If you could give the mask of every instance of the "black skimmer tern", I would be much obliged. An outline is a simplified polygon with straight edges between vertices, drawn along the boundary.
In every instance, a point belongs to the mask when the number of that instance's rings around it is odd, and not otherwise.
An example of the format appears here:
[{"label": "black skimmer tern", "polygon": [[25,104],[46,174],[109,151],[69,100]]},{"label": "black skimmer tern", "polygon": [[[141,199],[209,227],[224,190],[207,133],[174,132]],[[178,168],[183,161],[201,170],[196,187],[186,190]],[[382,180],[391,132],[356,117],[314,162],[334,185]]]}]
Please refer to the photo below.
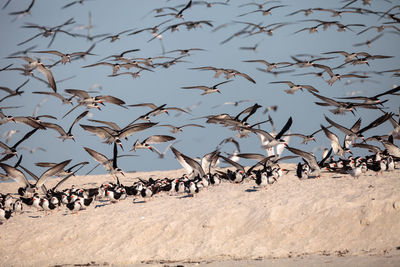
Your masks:
[{"label": "black skimmer tern", "polygon": [[160,105],[162,106],[157,106],[153,103],[139,103],[141,104],[136,104],[126,105],[129,107],[137,107],[146,106],[152,109],[150,113],[144,117],[155,116],[165,113],[169,115],[168,110],[174,110],[183,113],[189,114],[189,112],[181,108],[175,107],[166,107],[166,104]]},{"label": "black skimmer tern", "polygon": [[282,67],[286,67],[291,66],[294,64],[290,62],[271,62],[271,63],[265,60],[260,59],[258,60],[246,60],[242,62],[257,63],[261,63],[267,66],[268,67],[264,70],[267,72],[269,72],[276,68],[279,68],[280,65],[282,65]]},{"label": "black skimmer tern", "polygon": [[38,25],[31,23],[25,23],[25,25],[21,27],[24,28],[35,28],[40,30],[41,32],[26,40],[17,44],[19,46],[28,42],[40,36],[47,37],[45,38],[52,36],[52,37],[47,47],[50,47],[53,42],[55,39],[56,33],[62,33],[75,37],[75,35],[68,32],[69,31],[62,30],[62,28],[68,25],[75,23],[75,22],[72,17],[65,22],[63,24],[52,27],[42,26],[43,25]]},{"label": "black skimmer tern", "polygon": [[12,215],[13,210],[4,210],[1,206],[0,208],[0,223],[2,224],[8,220]]},{"label": "black skimmer tern", "polygon": [[29,81],[29,79],[28,79],[14,90],[11,89],[7,87],[1,86],[0,85],[0,90],[4,91],[8,93],[9,94],[0,99],[0,103],[1,102],[10,97],[17,96],[17,95],[21,96],[24,92],[25,91],[20,91],[21,88],[26,85]]},{"label": "black skimmer tern", "polygon": [[[322,129],[319,129],[308,135],[297,133],[292,133],[284,134],[284,136],[294,136],[299,137],[303,139],[301,143],[302,144],[306,144],[311,141],[317,142],[316,141],[314,136],[318,133],[322,131]],[[333,126],[329,126],[325,128],[329,128]]]},{"label": "black skimmer tern", "polygon": [[303,91],[303,89],[307,89],[310,93],[311,91],[316,92],[320,92],[312,86],[310,85],[306,85],[294,84],[293,82],[289,81],[275,81],[269,83],[275,84],[280,83],[284,83],[286,84],[291,88],[283,91],[288,94],[293,94],[297,91],[299,90]]},{"label": "black skimmer tern", "polygon": [[9,15],[13,15],[17,17],[15,18],[18,19],[29,14],[31,14],[31,10],[34,5],[35,1],[36,0],[32,0],[29,6],[25,9],[20,11],[10,12]]},{"label": "black skimmer tern", "polygon": [[62,104],[69,104],[73,105],[73,104],[72,100],[74,96],[69,97],[71,98],[66,98],[63,96],[55,92],[38,91],[34,91],[33,94],[39,94],[53,96],[61,100]]},{"label": "black skimmer tern", "polygon": [[72,214],[78,214],[79,210],[81,210],[82,206],[81,201],[77,200],[76,200],[72,202],[71,202],[66,205],[69,210],[71,210]]},{"label": "black skimmer tern", "polygon": [[[116,143],[123,149],[121,139],[125,138],[126,139],[131,135],[138,132],[145,130],[156,125],[158,123],[154,123],[148,122],[150,123],[139,123],[128,125],[122,129],[118,129],[119,127],[115,128],[111,128],[106,126],[97,126],[85,125],[79,124],[83,129],[96,135],[102,139],[104,139],[104,142],[109,144]],[[110,126],[113,124],[107,124]],[[118,125],[113,125],[116,126]]]},{"label": "black skimmer tern", "polygon": [[390,114],[386,113],[385,114],[381,116],[372,122],[368,125],[360,129],[361,123],[361,118],[354,123],[354,125],[350,128],[349,129],[333,121],[327,117],[325,115],[325,119],[334,127],[338,129],[346,134],[345,141],[345,147],[347,148],[359,138],[363,139],[363,141],[365,141],[365,137],[361,134],[366,131],[376,127],[388,120],[391,116]]},{"label": "black skimmer tern", "polygon": [[336,81],[341,80],[341,78],[361,78],[363,79],[368,78],[370,77],[365,75],[351,74],[353,73],[345,74],[337,74],[333,73],[332,69],[329,67],[325,65],[319,64],[314,64],[313,67],[315,67],[323,69],[327,72],[330,77],[329,81],[328,79],[327,82],[328,84],[332,86]]},{"label": "black skimmer tern", "polygon": [[285,7],[288,5],[276,5],[278,6],[274,6],[267,9],[257,9],[253,11],[247,12],[237,16],[239,17],[246,16],[246,15],[255,13],[260,12],[263,16],[267,15],[271,15],[271,13],[272,15],[271,10],[278,8]]},{"label": "black skimmer tern", "polygon": [[280,144],[285,144],[286,142],[287,141],[281,139],[281,137],[286,133],[284,132],[288,131],[291,126],[292,122],[292,117],[290,117],[284,126],[279,133],[275,136],[273,136],[269,133],[263,130],[259,129],[249,128],[244,128],[243,126],[244,129],[255,133],[264,137],[264,141],[262,144],[262,148],[266,149],[274,147]]},{"label": "black skimmer tern", "polygon": [[35,184],[31,184],[26,177],[24,173],[17,169],[4,163],[0,163],[0,167],[6,172],[8,176],[18,183],[20,186],[19,192],[22,197],[25,191],[31,192],[35,192],[35,190],[42,187],[47,181],[49,177],[57,175],[60,171],[64,169],[66,165],[70,163],[71,160],[66,160],[45,171],[38,179]]},{"label": "black skimmer tern", "polygon": [[75,0],[61,7],[61,9],[65,9],[72,6],[76,4],[80,4],[82,5],[85,3],[83,2],[90,1],[94,1],[92,0]]},{"label": "black skimmer tern", "polygon": [[394,88],[384,92],[371,97],[363,96],[358,96],[342,97],[338,97],[338,99],[355,100],[361,100],[365,101],[362,103],[367,104],[382,104],[382,101],[378,98],[385,95],[391,95],[400,91],[400,86],[398,86]]},{"label": "black skimmer tern", "polygon": [[32,130],[24,135],[23,138],[22,138],[11,147],[7,146],[7,145],[0,141],[0,147],[4,149],[4,150],[1,154],[5,155],[1,160],[0,158],[0,162],[5,161],[13,157],[13,156],[17,156],[17,147],[23,142],[32,136],[39,128],[36,128]]},{"label": "black skimmer tern", "polygon": [[321,168],[324,164],[326,160],[330,157],[330,153],[324,158],[319,162],[318,163],[315,157],[312,153],[306,152],[299,149],[287,146],[285,147],[291,152],[302,157],[307,163],[311,170],[308,174],[310,176],[319,177],[321,172]]},{"label": "black skimmer tern", "polygon": [[85,147],[84,146],[84,150],[92,156],[94,160],[98,162],[118,181],[119,181],[117,174],[122,174],[124,177],[125,175],[121,169],[117,166],[118,150],[117,145],[118,144],[114,143],[113,150],[113,156],[112,160],[108,159],[107,157],[100,153],[89,148]]},{"label": "black skimmer tern", "polygon": [[31,58],[26,56],[18,57],[19,58],[21,58],[25,60],[30,63],[29,64],[28,67],[33,70],[34,69],[38,70],[40,72],[45,76],[48,81],[49,84],[54,91],[55,92],[57,92],[57,88],[56,83],[54,79],[54,77],[49,67],[45,66],[40,60],[35,60]]},{"label": "black skimmer tern", "polygon": [[165,135],[153,135],[145,139],[141,142],[140,143],[138,139],[133,145],[132,150],[136,151],[136,149],[150,149],[152,152],[154,148],[154,147],[151,146],[151,144],[155,144],[172,141],[176,139],[176,138],[171,136]]},{"label": "black skimmer tern", "polygon": [[190,0],[183,8],[175,13],[176,12],[161,14],[162,15],[157,15],[154,17],[167,16],[174,16],[175,18],[179,18],[183,19],[184,17],[183,18],[183,13],[184,11],[192,6],[192,0]]},{"label": "black skimmer tern", "polygon": [[225,74],[225,78],[228,79],[232,78],[230,77],[240,76],[244,78],[253,83],[256,83],[249,75],[245,74],[233,69],[230,69],[218,68],[210,66],[204,66],[206,67],[201,67],[191,68],[189,69],[196,70],[208,70],[215,71],[215,76],[213,77],[218,78],[221,74]]},{"label": "black skimmer tern", "polygon": [[[67,64],[65,63],[71,62],[71,58],[76,57],[80,57],[88,55],[95,55],[87,52],[78,52],[68,53],[64,53],[54,50],[46,50],[44,51],[32,51],[32,53],[41,53],[57,55],[57,56],[61,57],[60,62],[63,64]],[[55,63],[56,64],[59,62]]]},{"label": "black skimmer tern", "polygon": [[332,132],[322,125],[321,126],[326,136],[330,141],[332,149],[334,154],[340,156],[345,156],[346,152],[347,153],[353,154],[352,153],[348,147],[347,149],[344,145],[343,148],[340,144],[338,136]]},{"label": "black skimmer tern", "polygon": [[72,129],[75,124],[80,120],[87,115],[89,111],[85,111],[79,115],[74,121],[71,125],[67,132],[60,126],[59,125],[54,123],[42,122],[42,125],[46,127],[57,131],[57,132],[61,135],[57,137],[63,140],[61,141],[64,141],[68,139],[73,139],[71,140],[75,141],[74,135],[72,133]]},{"label": "black skimmer tern", "polygon": [[46,216],[48,211],[53,211],[56,207],[56,205],[55,205],[46,198],[42,198],[40,204],[40,205],[45,212],[45,214]]},{"label": "black skimmer tern", "polygon": [[221,93],[219,89],[217,87],[222,84],[227,83],[233,81],[231,80],[226,80],[228,81],[221,82],[210,87],[201,85],[197,86],[192,86],[180,87],[183,89],[198,89],[203,90],[203,94],[202,92],[201,95],[205,95],[217,92],[220,93]]},{"label": "black skimmer tern", "polygon": [[200,164],[195,160],[187,156],[180,152],[175,148],[171,146],[171,150],[174,154],[176,158],[181,165],[185,169],[187,174],[197,176],[195,175],[200,175],[200,177],[203,177],[205,174],[205,172]]},{"label": "black skimmer tern", "polygon": [[204,126],[197,124],[187,124],[180,126],[174,126],[170,124],[166,124],[162,125],[157,125],[159,126],[163,126],[171,128],[171,132],[173,133],[177,133],[182,132],[184,127],[194,127],[205,128]]},{"label": "black skimmer tern", "polygon": [[13,209],[12,209],[14,213],[19,213],[20,215],[23,211],[23,204],[22,200],[18,199],[13,203]]}]

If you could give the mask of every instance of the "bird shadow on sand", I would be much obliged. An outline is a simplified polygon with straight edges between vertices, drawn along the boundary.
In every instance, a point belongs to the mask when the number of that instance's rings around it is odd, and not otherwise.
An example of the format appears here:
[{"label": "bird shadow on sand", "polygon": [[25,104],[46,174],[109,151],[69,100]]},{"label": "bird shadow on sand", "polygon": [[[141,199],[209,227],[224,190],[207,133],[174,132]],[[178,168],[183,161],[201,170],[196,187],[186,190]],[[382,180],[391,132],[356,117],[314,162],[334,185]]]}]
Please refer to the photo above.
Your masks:
[{"label": "bird shadow on sand", "polygon": [[82,185],[87,185],[94,186],[98,184],[94,182],[93,182],[89,182],[91,183],[86,183]]},{"label": "bird shadow on sand", "polygon": [[38,218],[41,218],[41,216],[39,215],[31,215],[27,217],[32,218],[36,218],[34,219]]},{"label": "bird shadow on sand", "polygon": [[143,200],[137,201],[135,201],[135,199],[131,202],[134,204],[142,204],[147,203],[147,202]]},{"label": "bird shadow on sand", "polygon": [[97,263],[93,261],[92,261],[88,263],[70,264],[59,264],[51,266],[53,267],[59,267],[76,266],[106,266],[110,265],[110,264],[106,262],[102,263]]},{"label": "bird shadow on sand", "polygon": [[190,194],[182,196],[177,196],[177,199],[181,199],[192,198],[192,195],[188,195]]},{"label": "bird shadow on sand", "polygon": [[106,206],[110,205],[108,204],[110,203],[103,203],[95,205],[96,206],[93,208],[97,209],[95,208],[100,208]]},{"label": "bird shadow on sand", "polygon": [[258,192],[260,190],[257,188],[249,188],[245,190],[245,192],[250,193],[254,192]]}]

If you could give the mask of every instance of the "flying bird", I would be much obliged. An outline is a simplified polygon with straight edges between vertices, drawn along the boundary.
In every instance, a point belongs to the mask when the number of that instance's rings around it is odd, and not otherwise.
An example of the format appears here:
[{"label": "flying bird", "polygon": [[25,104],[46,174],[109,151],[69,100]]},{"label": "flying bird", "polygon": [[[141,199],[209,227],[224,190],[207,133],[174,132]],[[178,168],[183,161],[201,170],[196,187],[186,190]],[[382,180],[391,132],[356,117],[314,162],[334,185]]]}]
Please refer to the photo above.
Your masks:
[{"label": "flying bird", "polygon": [[62,141],[64,141],[68,139],[73,139],[71,140],[75,141],[74,135],[72,133],[72,129],[75,124],[80,120],[87,115],[89,111],[85,111],[79,115],[73,122],[69,128],[67,132],[60,126],[59,125],[54,123],[42,122],[42,125],[46,127],[57,131],[60,135],[58,138],[62,139]]},{"label": "flying bird", "polygon": [[310,93],[311,91],[316,92],[320,92],[312,86],[308,85],[301,85],[299,84],[297,85],[290,81],[275,81],[269,83],[275,84],[280,83],[284,83],[286,84],[291,88],[283,91],[287,93],[288,94],[293,94],[297,91],[299,90],[303,91],[303,89],[307,89]]},{"label": "flying bird", "polygon": [[17,95],[21,96],[24,92],[25,91],[20,91],[21,88],[26,85],[29,81],[29,79],[24,82],[24,83],[19,86],[14,90],[11,89],[7,87],[0,86],[0,90],[4,91],[8,93],[8,95],[4,96],[0,101],[1,102],[6,99],[10,97],[16,96]]},{"label": "flying bird", "polygon": [[217,68],[209,66],[205,66],[207,67],[201,67],[191,68],[189,69],[198,70],[210,70],[215,71],[215,76],[213,77],[217,78],[222,74],[224,74],[226,79],[230,79],[232,77],[240,76],[255,84],[256,82],[248,75],[244,73],[242,73],[236,70],[232,69]]},{"label": "flying bird", "polygon": [[233,80],[228,80],[214,85],[210,87],[201,85],[199,86],[192,86],[182,87],[182,89],[198,89],[203,90],[203,93],[200,95],[204,95],[214,93],[216,92],[221,93],[220,91],[217,87],[222,84],[224,84],[232,81]]}]

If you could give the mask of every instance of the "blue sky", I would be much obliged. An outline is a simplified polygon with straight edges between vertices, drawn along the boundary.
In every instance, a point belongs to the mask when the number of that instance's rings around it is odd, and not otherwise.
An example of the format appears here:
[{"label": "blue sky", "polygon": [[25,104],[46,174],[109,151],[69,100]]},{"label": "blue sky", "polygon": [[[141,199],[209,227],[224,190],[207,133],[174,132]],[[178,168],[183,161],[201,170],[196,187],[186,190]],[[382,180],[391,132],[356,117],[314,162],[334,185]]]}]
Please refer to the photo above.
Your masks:
[{"label": "blue sky", "polygon": [[[176,117],[177,112],[155,117],[152,121],[162,124],[182,125],[188,123],[199,123],[207,128],[185,128],[183,132],[173,136],[180,141],[175,147],[188,156],[199,157],[213,150],[223,138],[234,136],[234,132],[219,125],[205,123],[205,119],[191,120],[206,115],[225,113],[235,115],[245,108],[257,103],[263,106],[278,105],[278,111],[270,113],[279,131],[289,117],[293,117],[291,132],[310,133],[318,129],[321,123],[327,125],[324,114],[335,121],[349,127],[361,116],[364,126],[382,114],[378,111],[358,109],[355,117],[351,114],[340,116],[331,114],[327,108],[314,105],[316,99],[306,91],[289,95],[282,91],[288,87],[283,84],[269,84],[274,81],[290,80],[295,83],[313,85],[323,96],[334,97],[345,96],[358,91],[366,95],[374,95],[392,88],[399,80],[390,73],[383,75],[371,74],[370,80],[362,83],[353,78],[354,83],[346,86],[346,78],[330,86],[320,78],[312,76],[295,76],[296,74],[320,70],[311,68],[288,68],[296,71],[276,76],[256,70],[265,67],[261,64],[243,62],[244,60],[263,59],[271,62],[284,61],[293,61],[290,56],[307,53],[318,56],[325,52],[339,50],[394,56],[389,59],[370,61],[370,65],[349,65],[336,72],[343,73],[358,71],[381,71],[399,67],[399,35],[386,28],[383,37],[369,46],[356,47],[352,45],[372,38],[378,34],[374,29],[357,36],[364,27],[353,27],[354,31],[338,32],[334,25],[325,31],[321,27],[318,33],[310,34],[305,31],[295,34],[297,30],[318,24],[305,19],[338,20],[343,24],[360,23],[369,26],[378,25],[388,21],[375,15],[345,14],[341,17],[331,17],[330,13],[316,11],[306,18],[302,13],[291,16],[286,15],[297,10],[310,7],[339,8],[344,5],[341,1],[323,1],[328,6],[322,6],[322,1],[280,1],[285,7],[272,10],[272,16],[255,13],[240,17],[238,15],[255,10],[255,6],[237,7],[246,1],[231,1],[226,6],[218,4],[209,9],[203,5],[194,5],[184,12],[184,21],[210,20],[214,27],[205,26],[189,31],[182,27],[176,32],[167,31],[162,34],[165,51],[188,48],[201,48],[207,51],[195,51],[181,62],[166,69],[158,66],[153,72],[142,71],[140,78],[133,79],[129,76],[107,77],[112,72],[110,67],[102,66],[82,68],[112,54],[117,54],[129,49],[141,49],[126,56],[135,57],[173,56],[178,54],[163,54],[158,40],[148,41],[152,37],[147,31],[130,37],[123,33],[120,40],[111,43],[107,40],[97,43],[92,53],[96,56],[88,56],[84,59],[51,68],[56,81],[73,76],[74,78],[57,84],[60,93],[69,88],[88,90],[95,84],[102,85],[99,94],[120,97],[128,104],[149,102],[177,107],[186,107],[202,102],[190,115],[184,114]],[[16,45],[37,33],[36,29],[20,28],[26,23],[50,26],[60,25],[70,18],[74,18],[75,24],[64,28],[72,33],[87,33],[78,27],[88,23],[88,13],[92,13],[93,25],[92,34],[108,33],[113,34],[129,29],[136,30],[155,26],[170,17],[154,18],[155,12],[143,17],[157,7],[185,5],[188,1],[116,1],[96,0],[74,5],[65,9],[60,8],[71,1],[35,1],[31,14],[15,20],[8,13],[25,9],[31,1],[12,1],[1,11],[0,30],[3,37],[0,51],[1,67],[13,63],[15,68],[26,62],[20,59],[5,59],[12,53],[36,45],[35,50],[48,50],[49,38],[40,37],[22,46]],[[22,164],[38,174],[45,171],[33,166],[35,162],[44,161],[60,162],[72,158],[74,163],[87,160],[91,164],[81,172],[84,173],[96,163],[83,149],[85,145],[111,158],[113,148],[76,125],[73,130],[77,142],[69,140],[62,142],[55,131],[49,130],[39,132],[20,146],[46,148],[46,152],[38,151],[32,154],[20,150],[24,157]],[[120,154],[130,154],[139,156],[120,158],[119,165],[125,171],[146,171],[182,168],[169,150],[164,159],[159,159],[156,154],[146,150],[128,152],[137,138],[141,140],[153,134],[171,134],[165,127],[155,127],[129,137],[128,141],[123,140],[125,151]],[[240,77],[220,87],[222,93],[201,96],[199,90],[182,90],[182,86],[211,85],[224,81],[222,77],[215,79],[212,71],[196,71],[189,68],[208,66],[235,69],[251,76],[256,82],[255,85]],[[31,115],[36,105],[43,100],[43,96],[31,94],[32,91],[49,91],[44,84],[31,78],[22,95],[10,98],[2,102],[1,106],[23,105],[23,108],[2,111],[7,115],[24,116]],[[150,109],[145,108],[133,108],[125,109],[107,103],[101,111],[90,109],[91,119],[113,121],[123,127]],[[58,118],[56,123],[67,129],[75,118],[85,110],[82,106],[63,119],[61,118],[72,106],[62,105],[58,99],[49,97],[40,109],[39,114],[51,114]],[[225,44],[219,44],[224,40],[245,26],[234,21],[268,24],[286,22],[290,24],[276,30],[273,36],[262,34],[234,38]],[[50,49],[66,52],[86,51],[92,43],[82,38],[58,34]],[[0,75],[1,85],[14,89],[25,81],[25,77],[13,71],[2,71]],[[239,140],[243,152],[263,153],[257,136],[253,135]],[[317,143],[300,146],[300,139],[292,137],[291,146],[310,151],[319,146],[329,146],[328,140],[323,133],[317,135]],[[25,125],[9,123],[0,126],[1,135],[11,129],[21,130],[10,141],[11,146],[31,128]],[[361,0],[352,5],[378,11],[386,11],[393,5],[382,0],[376,0],[369,6],[362,6]],[[386,134],[393,128],[388,122],[377,129],[371,130],[365,135]],[[398,111],[398,97],[382,97],[389,100],[386,106],[391,111]],[[344,57],[338,54],[336,59],[320,62],[332,67],[338,66],[344,62]],[[235,107],[228,105],[211,108],[228,101],[237,101],[245,99],[252,100]],[[259,111],[249,121],[255,123],[266,119],[266,115]],[[43,63],[49,65],[58,57],[44,54]],[[238,48],[253,46],[258,43],[257,51],[242,50]],[[232,153],[234,147],[228,143],[221,150]],[[227,27],[212,33],[212,28],[226,23]],[[176,18],[160,28],[183,21]],[[270,124],[265,124],[261,128],[270,132]],[[166,144],[154,145],[160,150],[164,150]],[[84,118],[80,123],[95,125]],[[344,134],[334,130],[342,141]],[[95,173],[105,173],[104,169],[98,168]],[[265,6],[270,8],[278,3],[272,3]],[[11,159],[7,164],[13,164],[16,159]],[[252,164],[243,160],[242,164]],[[6,94],[0,91],[0,97]]]}]

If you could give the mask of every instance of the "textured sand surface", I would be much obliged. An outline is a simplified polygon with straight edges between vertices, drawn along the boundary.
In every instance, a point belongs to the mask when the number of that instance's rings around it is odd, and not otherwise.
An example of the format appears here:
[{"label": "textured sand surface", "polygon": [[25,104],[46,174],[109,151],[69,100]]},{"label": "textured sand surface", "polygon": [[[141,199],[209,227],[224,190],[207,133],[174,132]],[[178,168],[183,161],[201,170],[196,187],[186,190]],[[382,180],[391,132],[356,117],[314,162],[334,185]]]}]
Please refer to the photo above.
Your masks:
[{"label": "textured sand surface", "polygon": [[[256,259],[271,261],[275,258],[294,258],[299,261],[304,256],[326,255],[309,259],[321,264],[338,256],[346,256],[343,260],[352,259],[357,263],[374,263],[368,257],[372,254],[388,266],[399,261],[400,257],[397,249],[400,245],[400,170],[377,176],[372,171],[357,179],[326,173],[320,179],[298,180],[292,172],[282,177],[278,182],[263,189],[256,188],[253,180],[238,185],[227,183],[205,189],[195,196],[159,194],[145,204],[140,197],[130,197],[113,205],[106,201],[98,202],[76,215],[72,215],[64,207],[47,216],[28,207],[22,215],[15,215],[5,224],[0,226],[0,250],[1,266],[44,266],[60,264],[83,264],[91,262],[119,265],[144,263],[211,262],[231,265],[237,260],[237,264],[246,264],[245,260],[251,260],[252,265],[257,263]],[[75,185],[90,187],[111,180],[109,176],[72,177],[64,187]],[[179,177],[183,170],[162,172],[134,173],[127,175],[122,182],[129,185],[139,177]],[[17,183],[0,183],[1,193],[16,192]],[[298,266],[294,259],[287,259],[287,266]],[[48,185],[55,184],[57,180],[49,180]],[[287,165],[293,170],[294,165]]]}]

